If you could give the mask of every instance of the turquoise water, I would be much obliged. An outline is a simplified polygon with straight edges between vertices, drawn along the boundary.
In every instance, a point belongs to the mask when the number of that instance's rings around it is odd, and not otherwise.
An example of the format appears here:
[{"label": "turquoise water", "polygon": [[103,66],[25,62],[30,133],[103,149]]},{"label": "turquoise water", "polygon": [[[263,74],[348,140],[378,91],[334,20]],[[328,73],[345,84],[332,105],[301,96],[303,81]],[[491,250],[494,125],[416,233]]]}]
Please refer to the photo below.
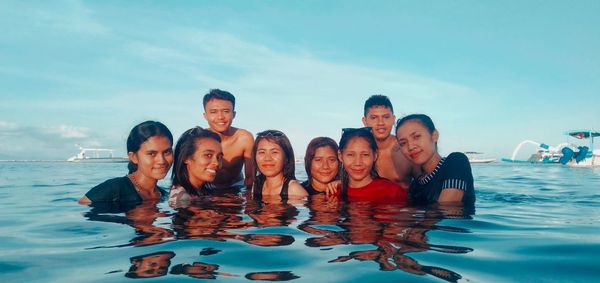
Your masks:
[{"label": "turquoise water", "polygon": [[[134,276],[150,276],[148,280],[177,282],[201,278],[232,282],[255,280],[290,280],[298,282],[377,282],[397,280],[416,282],[456,281],[471,282],[511,282],[515,281],[558,282],[566,281],[591,282],[600,279],[600,169],[578,169],[559,166],[539,166],[495,164],[473,166],[477,196],[476,213],[452,208],[425,208],[353,203],[320,199],[295,204],[258,202],[233,194],[205,199],[192,208],[176,211],[164,203],[146,204],[126,212],[113,207],[92,208],[75,203],[90,187],[108,178],[125,175],[126,164],[16,163],[0,163],[0,279],[4,282],[110,282],[131,281]],[[303,180],[305,176],[298,165],[298,177]]]}]

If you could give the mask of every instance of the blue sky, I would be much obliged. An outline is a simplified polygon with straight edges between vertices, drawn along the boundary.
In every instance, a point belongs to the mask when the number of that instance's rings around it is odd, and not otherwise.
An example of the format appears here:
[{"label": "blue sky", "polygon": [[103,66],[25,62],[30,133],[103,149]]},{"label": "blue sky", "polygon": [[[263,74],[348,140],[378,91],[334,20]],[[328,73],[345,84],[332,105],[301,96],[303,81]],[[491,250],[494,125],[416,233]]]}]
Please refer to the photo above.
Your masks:
[{"label": "blue sky", "polygon": [[126,135],[134,124],[150,119],[163,121],[177,136],[194,125],[207,126],[202,117],[202,97],[211,87],[231,91],[237,98],[235,125],[256,132],[267,129],[280,129],[290,136],[297,155],[303,156],[306,144],[312,137],[325,135],[339,140],[341,128],[361,126],[363,101],[373,94],[385,94],[392,99],[397,117],[412,113],[425,113],[431,116],[440,130],[440,152],[475,150],[497,158],[509,156],[515,146],[526,138],[555,145],[564,141],[566,129],[600,128],[600,16],[600,1],[191,1],[0,1],[0,159],[65,159],[77,152],[75,145],[110,147],[124,156]]}]

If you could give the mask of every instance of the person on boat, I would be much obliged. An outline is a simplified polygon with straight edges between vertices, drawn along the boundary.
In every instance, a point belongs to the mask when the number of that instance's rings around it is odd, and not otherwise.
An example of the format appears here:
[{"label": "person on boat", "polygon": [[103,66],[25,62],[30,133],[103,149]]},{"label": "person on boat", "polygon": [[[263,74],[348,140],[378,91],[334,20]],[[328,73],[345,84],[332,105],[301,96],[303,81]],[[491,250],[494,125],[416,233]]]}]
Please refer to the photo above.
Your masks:
[{"label": "person on boat", "polygon": [[316,137],[309,142],[304,159],[305,163],[305,168],[308,179],[301,184],[310,195],[321,194],[325,194],[328,185],[337,179],[340,167],[340,163],[337,156],[338,149],[338,145],[333,139],[326,137]]},{"label": "person on boat", "polygon": [[339,187],[330,191],[328,188],[328,193],[346,197],[350,200],[358,200],[381,201],[404,202],[407,198],[407,192],[405,188],[385,178],[380,177],[376,168],[376,161],[378,157],[377,143],[370,127],[362,128],[347,128],[343,129],[342,136],[339,143],[338,157],[342,164],[342,181]]},{"label": "person on boat", "polygon": [[267,195],[272,196],[279,196],[282,198],[286,198],[290,196],[299,197],[304,197],[308,195],[306,191],[295,178],[295,161],[293,149],[289,140],[283,132],[276,130],[267,130],[257,134],[253,147],[254,173],[254,183],[252,189],[253,195],[258,197]]},{"label": "person on boat", "polygon": [[439,137],[439,133],[436,129],[431,118],[423,114],[411,114],[398,120],[396,124],[396,136],[401,150],[405,157],[415,164],[421,167],[423,174],[412,181],[409,191],[410,200],[419,204],[444,203],[462,203],[466,205],[473,205],[475,201],[474,183],[470,165],[467,156],[460,152],[454,152],[443,158],[438,152],[437,144]]},{"label": "person on boat", "polygon": [[200,127],[194,127],[184,132],[179,139],[175,147],[174,158],[174,166],[171,177],[172,185],[169,196],[169,204],[174,207],[187,206],[191,201],[199,196],[210,194],[212,190],[209,184],[214,181],[218,171],[221,168],[223,155],[221,144],[221,139],[218,134]]},{"label": "person on boat", "polygon": [[[235,97],[229,92],[217,89],[213,89],[203,97],[203,103],[204,111],[203,115],[208,124],[208,129],[214,132],[220,136],[223,155],[222,169],[218,172],[216,177],[212,184],[217,188],[230,188],[234,187],[241,188],[252,185],[253,181],[253,175],[252,148],[254,141],[252,134],[248,131],[240,128],[231,127],[236,114],[235,109]],[[242,167],[244,171],[242,175]]]},{"label": "person on boat", "polygon": [[89,204],[95,202],[134,202],[136,203],[148,200],[158,200],[167,195],[167,191],[157,185],[157,182],[166,176],[173,162],[173,154],[172,150],[173,138],[171,133],[165,125],[159,122],[153,121],[145,121],[135,126],[131,131],[127,140],[127,148],[129,160],[128,168],[130,173],[123,177],[119,177],[108,180],[90,189],[79,201],[80,204]]},{"label": "person on boat", "polygon": [[371,127],[377,144],[378,152],[377,150],[378,157],[376,163],[376,168],[379,176],[387,179],[408,189],[413,176],[418,175],[417,168],[406,159],[400,151],[396,139],[391,133],[396,120],[391,102],[387,96],[383,95],[372,95],[364,102],[364,115],[362,118],[362,122],[365,127]]}]

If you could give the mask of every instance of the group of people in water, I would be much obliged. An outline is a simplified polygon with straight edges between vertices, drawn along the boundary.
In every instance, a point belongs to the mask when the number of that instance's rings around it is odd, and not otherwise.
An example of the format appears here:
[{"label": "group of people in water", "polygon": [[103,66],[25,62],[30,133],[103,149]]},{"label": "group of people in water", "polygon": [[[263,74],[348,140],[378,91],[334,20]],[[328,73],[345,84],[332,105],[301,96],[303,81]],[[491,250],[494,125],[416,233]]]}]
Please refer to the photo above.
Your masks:
[{"label": "group of people in water", "polygon": [[[344,128],[339,143],[328,137],[317,137],[310,141],[304,159],[308,180],[301,182],[295,178],[295,156],[289,139],[282,131],[268,130],[257,133],[255,139],[249,131],[231,126],[235,116],[235,98],[231,93],[214,88],[203,98],[204,116],[208,124],[208,128],[194,127],[184,132],[178,140],[173,151],[173,136],[164,124],[154,121],[147,121],[135,126],[131,131],[127,140],[128,164],[129,173],[123,177],[110,179],[92,188],[78,202],[82,204],[101,202],[141,202],[147,200],[157,200],[168,195],[169,203],[175,207],[188,205],[201,196],[214,194],[226,190],[247,188],[246,192],[257,198],[301,199],[311,195],[321,194],[352,200],[362,200],[421,204],[425,205],[437,203],[464,205],[473,205],[475,201],[473,179],[469,162],[464,154],[455,152],[443,158],[439,153],[437,145],[439,133],[431,119],[423,114],[408,115],[396,121],[392,105],[388,97],[381,95],[373,95],[364,102],[363,128]],[[158,181],[166,177],[173,165],[170,192],[156,185]],[[395,125],[395,135],[391,134]]]}]

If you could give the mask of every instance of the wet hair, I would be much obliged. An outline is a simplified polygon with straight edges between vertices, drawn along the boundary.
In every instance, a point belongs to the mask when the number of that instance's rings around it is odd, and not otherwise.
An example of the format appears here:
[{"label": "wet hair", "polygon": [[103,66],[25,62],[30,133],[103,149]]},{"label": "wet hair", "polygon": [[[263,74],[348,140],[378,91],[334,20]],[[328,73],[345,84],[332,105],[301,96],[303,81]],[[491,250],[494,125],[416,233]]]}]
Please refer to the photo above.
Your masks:
[{"label": "wet hair", "polygon": [[430,117],[424,114],[411,114],[401,118],[396,122],[395,129],[396,133],[401,125],[402,125],[406,122],[411,120],[415,120],[422,124],[425,128],[427,128],[429,133],[432,134],[436,129],[434,124]]},{"label": "wet hair", "polygon": [[[189,173],[185,161],[189,159],[198,149],[196,141],[205,138],[209,138],[221,143],[221,139],[219,135],[209,130],[204,129],[200,127],[193,127],[183,133],[177,142],[174,153],[174,164],[171,178],[173,186],[182,186],[189,195],[198,195],[197,188],[193,187],[189,180]],[[205,183],[203,188],[209,184]]]},{"label": "wet hair", "polygon": [[[308,184],[312,186],[312,178],[311,173],[312,165],[312,161],[314,158],[317,149],[324,147],[328,147],[332,149],[337,159],[337,153],[339,149],[337,143],[332,139],[328,137],[316,137],[310,141],[307,147],[306,152],[304,159],[306,173],[308,177]],[[338,165],[337,172],[340,173],[340,165]],[[337,163],[341,165],[341,162]]]},{"label": "wet hair", "polygon": [[[165,125],[160,122],[154,121],[145,121],[133,127],[127,139],[127,152],[131,152],[136,153],[140,149],[141,145],[145,142],[150,138],[156,136],[162,136],[168,138],[172,146],[173,143],[173,137],[169,129]],[[130,174],[138,170],[138,166],[130,160],[128,164],[128,169]]]},{"label": "wet hair", "polygon": [[[396,122],[395,129],[396,137],[397,135],[399,127],[408,121],[414,120],[420,123],[421,124],[428,130],[429,134],[433,134],[436,130],[435,126],[431,118],[428,116],[424,114],[411,114],[401,118]],[[435,142],[436,151],[437,149],[437,142]]]},{"label": "wet hair", "polygon": [[[369,146],[374,155],[376,154],[378,149],[376,141],[372,133],[371,127],[366,127],[362,128],[346,128],[342,130],[342,135],[339,144],[339,151],[343,152],[348,144],[352,139],[358,138],[362,138],[366,140],[369,144]],[[341,196],[347,196],[347,188],[349,180],[349,176],[344,167],[342,161],[341,167],[340,174],[342,182]],[[379,178],[379,175],[376,169],[375,161],[372,166],[370,174],[373,179]]]},{"label": "wet hair", "polygon": [[373,95],[368,98],[365,102],[364,107],[364,115],[366,118],[369,109],[372,107],[377,106],[383,106],[390,109],[393,113],[394,111],[391,102],[387,96],[378,94],[377,95]]},{"label": "wet hair", "polygon": [[232,110],[235,110],[235,97],[229,92],[218,89],[211,89],[203,98],[203,107],[205,108],[208,102],[213,99],[217,99],[224,100],[228,101],[232,103]]},{"label": "wet hair", "polygon": [[266,140],[275,143],[281,147],[284,154],[283,169],[284,183],[287,181],[296,179],[295,174],[295,159],[293,149],[289,140],[283,132],[276,130],[265,130],[265,131],[258,133],[253,146],[252,153],[254,168],[254,177],[255,175],[252,192],[256,195],[262,195],[262,187],[266,179],[266,177],[259,171],[256,157],[258,145],[261,140]]}]

